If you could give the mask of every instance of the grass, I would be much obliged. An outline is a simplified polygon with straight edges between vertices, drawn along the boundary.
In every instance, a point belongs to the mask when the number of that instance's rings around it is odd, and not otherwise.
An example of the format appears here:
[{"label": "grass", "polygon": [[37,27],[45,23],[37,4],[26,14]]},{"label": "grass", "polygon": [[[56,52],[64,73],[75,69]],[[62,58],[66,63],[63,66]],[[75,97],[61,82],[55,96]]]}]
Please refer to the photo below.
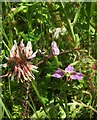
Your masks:
[{"label": "grass", "polygon": [[[38,72],[32,72],[35,76],[35,80],[32,79],[29,84],[29,89],[27,89],[28,86],[25,86],[25,83],[17,83],[16,78],[14,78],[14,81],[11,81],[11,76],[3,77],[1,82],[2,86],[2,92],[0,98],[0,110],[2,111],[1,119],[6,118],[12,119],[17,118],[38,118],[49,119],[56,118],[60,119],[64,118],[69,119],[82,119],[80,118],[86,119],[86,118],[91,120],[92,118],[96,119],[97,113],[97,80],[97,64],[97,50],[96,46],[97,36],[97,2],[54,2],[2,2],[2,47],[0,56],[3,64],[7,62],[5,56],[10,56],[10,51],[16,39],[18,46],[23,38],[25,46],[29,40],[32,44],[33,52],[39,50],[36,57],[31,63],[34,65],[38,66]],[[71,80],[67,73],[62,79],[53,78],[51,75],[59,68],[64,69],[70,64],[74,67],[75,71],[80,71],[83,75],[83,79],[79,80]],[[57,56],[52,56],[50,50],[51,52],[51,45],[52,41],[56,41],[57,45],[60,50],[60,54]],[[23,99],[28,102],[27,108],[26,115],[22,114],[25,109],[23,105]],[[8,68],[2,68],[2,75],[6,75],[5,74],[12,69],[8,65]],[[58,27],[60,29],[59,34],[57,31],[58,38],[53,36]],[[95,69],[91,69],[93,65],[95,65]],[[26,99],[27,95],[28,91],[28,99]]]}]

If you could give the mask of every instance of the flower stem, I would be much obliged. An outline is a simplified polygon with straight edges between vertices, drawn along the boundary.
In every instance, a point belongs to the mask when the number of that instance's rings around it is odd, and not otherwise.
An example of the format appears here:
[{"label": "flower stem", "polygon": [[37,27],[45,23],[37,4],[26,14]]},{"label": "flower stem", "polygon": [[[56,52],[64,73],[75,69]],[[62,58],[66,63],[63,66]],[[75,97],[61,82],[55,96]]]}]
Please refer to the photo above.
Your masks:
[{"label": "flower stem", "polygon": [[[43,63],[45,62],[52,57],[54,56],[52,55],[47,55],[49,56],[45,58],[37,63],[36,62],[36,66],[38,66]],[[80,48],[73,48],[71,49],[65,50],[61,52],[60,52],[59,56],[60,55],[64,53],[67,53],[73,51],[73,50],[80,51],[82,49]]]},{"label": "flower stem", "polygon": [[[66,116],[67,120],[69,120],[69,112],[67,103],[68,103],[66,92],[66,88],[64,91],[64,97],[65,95],[64,99],[66,108]],[[65,86],[64,85],[64,87],[65,87]]]},{"label": "flower stem", "polygon": [[9,89],[9,93],[12,104],[14,104],[13,98],[11,92],[11,86],[10,79],[8,77],[8,81]]},{"label": "flower stem", "polygon": [[65,8],[62,1],[60,0],[62,9],[63,9],[65,16],[64,20],[65,19],[66,19],[69,31],[70,31],[73,41],[74,43],[75,41],[75,37],[73,27],[71,22],[67,15]]},{"label": "flower stem", "polygon": [[29,95],[30,100],[32,104],[31,105],[29,101],[28,103],[29,105],[37,117],[38,119],[39,117],[39,116],[37,112],[36,108],[33,101],[31,97],[31,95]]},{"label": "flower stem", "polygon": [[48,115],[49,119],[51,119],[50,114],[46,111],[44,102],[43,101],[41,98],[41,97],[35,85],[33,79],[31,82],[32,86],[36,93],[38,98],[43,105],[44,110],[47,115]]},{"label": "flower stem", "polygon": [[54,56],[56,65],[57,68],[59,68],[59,65],[58,56]]},{"label": "flower stem", "polygon": [[26,97],[24,101],[23,99],[23,105],[24,109],[23,114],[24,117],[28,117],[28,101],[29,97],[28,97],[30,85],[28,81],[27,83],[24,83],[24,87],[26,88]]}]

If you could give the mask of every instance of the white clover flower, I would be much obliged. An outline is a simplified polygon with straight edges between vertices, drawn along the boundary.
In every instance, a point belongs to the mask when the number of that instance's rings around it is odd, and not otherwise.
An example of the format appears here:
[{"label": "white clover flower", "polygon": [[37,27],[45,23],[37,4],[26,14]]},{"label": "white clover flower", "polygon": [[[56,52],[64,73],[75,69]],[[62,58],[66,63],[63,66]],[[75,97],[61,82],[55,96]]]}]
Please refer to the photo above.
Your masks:
[{"label": "white clover flower", "polygon": [[8,63],[1,65],[5,67],[7,67],[7,65],[10,69],[10,70],[9,72],[12,77],[11,76],[12,81],[16,76],[18,82],[22,81],[21,82],[31,81],[31,77],[33,79],[35,79],[34,74],[33,75],[32,71],[38,71],[36,70],[37,68],[37,67],[31,64],[31,59],[32,61],[35,56],[36,58],[37,51],[33,53],[32,49],[32,45],[30,41],[29,40],[26,47],[24,47],[23,39],[20,44],[20,47],[17,46],[17,42],[15,41],[14,40],[14,44],[10,52],[10,57],[8,58],[7,56]]}]

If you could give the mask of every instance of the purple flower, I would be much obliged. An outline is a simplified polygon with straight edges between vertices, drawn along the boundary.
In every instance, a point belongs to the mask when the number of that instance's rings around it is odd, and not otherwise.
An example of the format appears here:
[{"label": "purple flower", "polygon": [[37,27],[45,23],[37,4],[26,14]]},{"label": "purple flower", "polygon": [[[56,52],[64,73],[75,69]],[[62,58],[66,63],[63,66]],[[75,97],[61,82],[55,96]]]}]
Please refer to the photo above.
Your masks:
[{"label": "purple flower", "polygon": [[75,73],[71,73],[70,78],[74,80],[76,79],[79,80],[83,78],[83,74],[78,72],[73,72]]},{"label": "purple flower", "polygon": [[76,79],[79,80],[83,78],[83,74],[75,71],[74,70],[73,66],[69,65],[69,67],[68,65],[66,69],[65,67],[65,71],[60,69],[55,72],[52,76],[53,77],[58,78],[62,78],[64,75],[64,73],[69,73],[71,79],[76,80]]},{"label": "purple flower", "polygon": [[79,80],[83,78],[83,74],[78,72],[75,72],[73,66],[69,65],[66,69],[65,67],[65,72],[68,73],[70,73],[70,78],[73,79],[78,79]]},{"label": "purple flower", "polygon": [[70,65],[66,68],[65,69],[66,74],[67,72],[70,73],[74,71],[74,68]]},{"label": "purple flower", "polygon": [[59,55],[60,53],[59,49],[56,42],[54,40],[51,44],[51,54],[55,55]]},{"label": "purple flower", "polygon": [[64,76],[64,72],[60,69],[56,71],[52,76],[53,77],[58,78],[62,78]]}]

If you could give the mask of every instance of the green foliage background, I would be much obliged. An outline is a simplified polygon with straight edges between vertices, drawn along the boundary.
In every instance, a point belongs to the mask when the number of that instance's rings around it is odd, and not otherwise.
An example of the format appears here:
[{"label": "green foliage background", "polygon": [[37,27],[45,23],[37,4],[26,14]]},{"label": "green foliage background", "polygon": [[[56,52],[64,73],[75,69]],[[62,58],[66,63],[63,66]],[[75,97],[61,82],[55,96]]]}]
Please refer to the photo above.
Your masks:
[{"label": "green foliage background", "polygon": [[[97,75],[97,70],[92,70],[90,66],[97,61],[97,8],[97,2],[63,2],[65,3],[57,2],[3,2],[2,5],[2,49],[1,51],[2,63],[6,63],[5,56],[9,56],[10,50],[13,45],[13,41],[16,40],[19,46],[20,42],[23,38],[26,45],[28,41],[31,41],[33,47],[33,51],[39,49],[46,53],[44,54],[38,53],[36,58],[33,60],[32,64],[36,64],[50,54],[50,46],[52,41],[56,41],[60,50],[60,51],[69,50],[58,56],[58,63],[60,68],[64,69],[70,64],[74,65],[76,71],[82,72],[84,77],[81,81],[76,80],[68,81],[66,80],[66,76],[62,79],[52,78],[51,76],[58,68],[56,61],[54,57],[52,57],[38,66],[38,73],[34,73],[35,75],[35,81],[31,83],[29,95],[29,118],[41,118],[46,119],[56,118],[60,119],[62,118],[73,119],[77,118],[78,119],[93,118],[97,119]],[[0,102],[2,109],[2,118],[7,118],[11,119],[18,118],[23,118],[22,111],[23,111],[22,100],[22,91],[24,90],[22,82],[18,84],[16,80],[10,82],[10,76],[2,79],[2,93],[0,98]],[[55,40],[54,33],[57,28],[62,28],[58,38]],[[2,74],[6,74],[9,69],[10,68],[2,69]],[[74,48],[79,48],[75,51]]]}]

